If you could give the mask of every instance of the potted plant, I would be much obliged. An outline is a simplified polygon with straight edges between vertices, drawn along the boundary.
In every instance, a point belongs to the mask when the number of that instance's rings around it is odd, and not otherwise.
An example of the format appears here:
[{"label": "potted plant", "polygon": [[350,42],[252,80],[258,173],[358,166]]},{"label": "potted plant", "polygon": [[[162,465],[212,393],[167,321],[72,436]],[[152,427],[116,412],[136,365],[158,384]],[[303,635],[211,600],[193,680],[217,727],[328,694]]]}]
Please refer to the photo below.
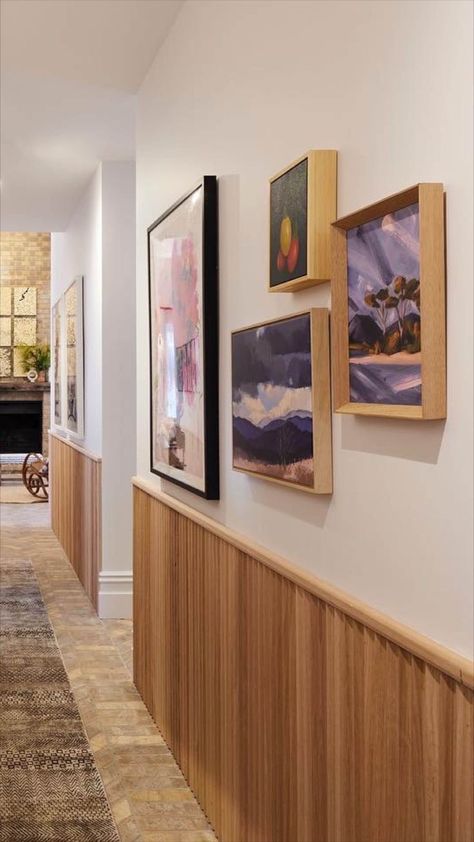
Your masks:
[{"label": "potted plant", "polygon": [[33,369],[38,373],[38,382],[45,382],[46,378],[46,372],[49,370],[51,358],[49,344],[43,343],[44,344],[26,345],[19,346],[21,360],[23,369],[25,373]]}]

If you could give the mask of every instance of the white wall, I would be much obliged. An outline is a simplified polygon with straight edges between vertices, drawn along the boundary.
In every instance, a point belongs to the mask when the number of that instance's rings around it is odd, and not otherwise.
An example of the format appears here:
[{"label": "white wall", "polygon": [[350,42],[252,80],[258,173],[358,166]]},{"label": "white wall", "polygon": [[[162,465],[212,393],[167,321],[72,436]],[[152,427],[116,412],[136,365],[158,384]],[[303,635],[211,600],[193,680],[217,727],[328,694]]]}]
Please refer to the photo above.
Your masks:
[{"label": "white wall", "polygon": [[72,217],[67,229],[60,233],[53,233],[51,237],[51,301],[52,307],[77,275],[84,275],[84,363],[85,367],[84,416],[85,436],[81,443],[84,447],[97,455],[101,455],[102,443],[102,368],[100,364],[102,349],[102,332],[101,328],[102,306],[101,276],[102,270],[102,239],[101,235],[102,211],[101,167],[99,167],[87,187]]},{"label": "white wall", "polygon": [[[205,172],[220,178],[220,332],[221,502],[209,503],[164,482],[165,490],[396,618],[465,655],[472,653],[472,388],[472,78],[472,5],[467,2],[371,2],[194,1],[186,3],[139,92],[137,138],[137,292],[138,474],[159,485],[158,478],[149,473],[148,333],[146,227]],[[231,403],[229,335],[232,328],[315,305],[330,304],[330,285],[290,295],[269,295],[266,291],[267,269],[268,177],[309,148],[335,148],[340,150],[338,204],[340,216],[419,181],[444,181],[447,193],[448,341],[448,421],[426,423],[334,416],[334,493],[332,499],[316,498],[231,471]]]},{"label": "white wall", "polygon": [[136,366],[135,247],[135,161],[129,162],[102,162],[102,414],[103,420],[102,465],[102,567],[99,592],[99,612],[101,616],[131,616],[132,516],[131,480],[136,468]]},{"label": "white wall", "polygon": [[102,458],[102,569],[99,576],[99,615],[105,617],[130,617],[132,588],[132,512],[130,479],[135,472],[136,414],[135,386],[136,372],[135,262],[135,162],[103,162],[98,168],[76,209],[66,232],[52,234],[52,305],[77,275],[84,275],[85,414],[85,435],[80,445]]}]

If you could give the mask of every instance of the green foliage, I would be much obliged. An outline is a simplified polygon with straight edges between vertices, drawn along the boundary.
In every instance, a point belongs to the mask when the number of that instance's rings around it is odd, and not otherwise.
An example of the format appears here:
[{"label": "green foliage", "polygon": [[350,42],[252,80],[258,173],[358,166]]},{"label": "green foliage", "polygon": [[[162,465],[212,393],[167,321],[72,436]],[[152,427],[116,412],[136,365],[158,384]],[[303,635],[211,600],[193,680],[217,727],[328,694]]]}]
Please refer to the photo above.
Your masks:
[{"label": "green foliage", "polygon": [[24,344],[19,346],[20,353],[23,370],[27,373],[31,368],[38,372],[49,370],[51,359],[50,348],[49,344],[45,343],[44,344],[28,345]]}]

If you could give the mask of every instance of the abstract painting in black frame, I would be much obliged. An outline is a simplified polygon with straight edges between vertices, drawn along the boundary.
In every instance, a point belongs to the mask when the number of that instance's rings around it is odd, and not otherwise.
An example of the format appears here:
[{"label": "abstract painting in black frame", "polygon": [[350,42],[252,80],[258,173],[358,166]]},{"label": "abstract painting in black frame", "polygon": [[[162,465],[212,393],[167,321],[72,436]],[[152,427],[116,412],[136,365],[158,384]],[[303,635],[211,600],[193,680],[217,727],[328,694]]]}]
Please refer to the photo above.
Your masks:
[{"label": "abstract painting in black frame", "polygon": [[218,251],[217,180],[215,176],[204,176],[202,180],[155,221],[148,230],[149,304],[150,332],[150,467],[152,472],[207,499],[219,499],[218,381]]}]

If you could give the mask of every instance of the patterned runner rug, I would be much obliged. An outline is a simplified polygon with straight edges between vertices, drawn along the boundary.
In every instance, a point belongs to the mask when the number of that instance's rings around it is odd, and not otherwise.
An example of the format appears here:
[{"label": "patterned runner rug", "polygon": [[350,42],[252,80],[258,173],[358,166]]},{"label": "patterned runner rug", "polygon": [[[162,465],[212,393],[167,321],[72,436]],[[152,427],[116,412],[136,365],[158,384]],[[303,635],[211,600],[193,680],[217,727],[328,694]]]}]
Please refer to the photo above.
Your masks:
[{"label": "patterned runner rug", "polygon": [[2,561],[0,573],[0,842],[118,842],[118,837],[101,781],[82,724],[31,562]]}]

